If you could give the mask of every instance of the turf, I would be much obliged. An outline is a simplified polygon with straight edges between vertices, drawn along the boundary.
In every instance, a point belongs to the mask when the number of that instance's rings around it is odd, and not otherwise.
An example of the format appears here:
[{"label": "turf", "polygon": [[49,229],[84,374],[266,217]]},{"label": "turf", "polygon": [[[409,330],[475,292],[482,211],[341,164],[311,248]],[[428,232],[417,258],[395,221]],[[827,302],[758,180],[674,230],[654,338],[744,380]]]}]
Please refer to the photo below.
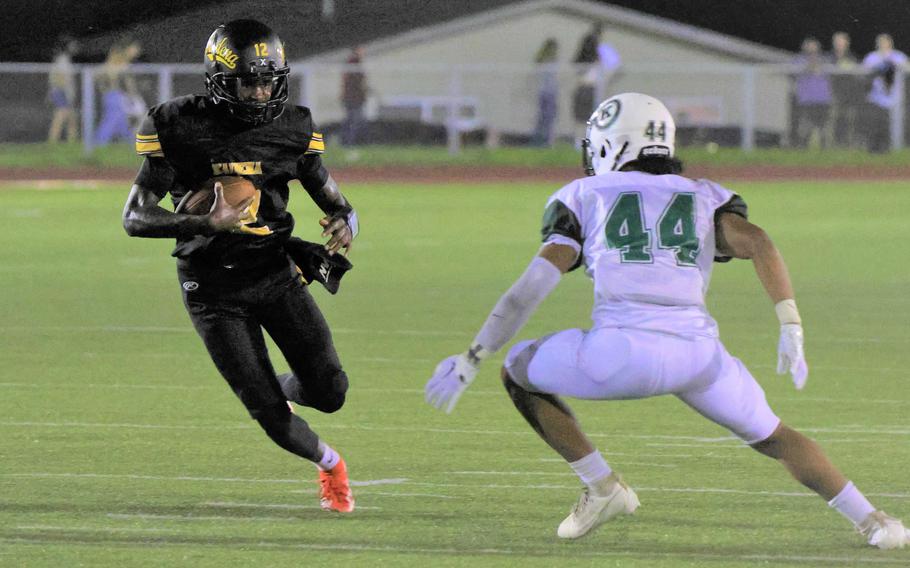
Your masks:
[{"label": "turf", "polygon": [[[256,427],[214,370],[182,309],[168,240],[127,239],[119,225],[126,186],[57,190],[0,190],[4,235],[0,255],[0,310],[0,566],[271,566],[295,564],[357,566],[555,566],[907,566],[910,552],[867,550],[845,520],[791,480],[778,464],[761,457],[671,398],[609,403],[572,403],[579,417],[615,468],[640,492],[642,509],[578,542],[559,542],[554,529],[578,496],[579,482],[515,413],[498,383],[498,356],[488,363],[452,415],[438,413],[423,402],[422,387],[438,359],[464,348],[492,305],[535,252],[542,204],[553,186],[380,186],[345,187],[360,212],[363,230],[351,255],[355,265],[337,297],[314,291],[331,324],[351,383],[348,404],[333,416],[302,410],[302,416],[348,459],[359,510],[345,517],[318,511],[313,467],[274,447]],[[780,417],[813,436],[876,503],[894,515],[910,518],[908,391],[904,379],[909,364],[907,279],[910,195],[901,184],[739,184],[755,219],[771,233],[789,262],[805,323],[811,378],[805,391],[797,393],[788,379],[774,374],[777,323],[748,262],[717,266],[709,299],[728,348],[751,368]],[[592,291],[583,275],[575,272],[545,303],[518,337],[587,325]],[[301,191],[292,202],[300,235],[317,240],[317,211]]]}]

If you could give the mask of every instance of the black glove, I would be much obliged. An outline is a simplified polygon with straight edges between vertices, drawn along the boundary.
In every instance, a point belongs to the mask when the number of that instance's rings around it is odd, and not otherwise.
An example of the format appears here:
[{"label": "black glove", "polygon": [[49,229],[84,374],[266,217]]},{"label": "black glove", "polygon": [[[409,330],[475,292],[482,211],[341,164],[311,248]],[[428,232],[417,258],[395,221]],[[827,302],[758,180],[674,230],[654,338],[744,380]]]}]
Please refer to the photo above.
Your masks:
[{"label": "black glove", "polygon": [[314,281],[321,283],[332,295],[336,294],[339,288],[341,279],[345,272],[352,268],[352,264],[347,258],[340,254],[329,255],[323,246],[316,243],[308,242],[296,237],[290,237],[284,246],[286,252],[301,271],[302,276],[308,284]]}]

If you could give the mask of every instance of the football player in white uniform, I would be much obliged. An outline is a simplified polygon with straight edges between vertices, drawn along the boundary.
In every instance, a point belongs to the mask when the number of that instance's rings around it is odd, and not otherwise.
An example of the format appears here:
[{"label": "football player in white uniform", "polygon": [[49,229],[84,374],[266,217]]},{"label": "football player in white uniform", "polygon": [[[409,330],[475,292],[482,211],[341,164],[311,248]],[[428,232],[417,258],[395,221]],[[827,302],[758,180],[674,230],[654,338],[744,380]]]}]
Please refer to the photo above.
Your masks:
[{"label": "football player in white uniform", "polygon": [[778,374],[790,373],[797,389],[802,389],[808,376],[801,323],[789,275],[779,251],[762,229],[748,221],[746,205],[739,196],[711,181],[683,178],[680,163],[674,156],[675,123],[665,106],[652,96],[627,92],[604,101],[591,116],[583,149],[587,176],[573,181],[550,196],[544,215],[542,248],[513,286],[501,297],[467,351],[442,360],[426,386],[426,400],[449,413],[475,376],[482,361],[508,343],[564,274],[583,264],[594,285],[593,327],[589,330],[571,329],[515,344],[506,356],[501,377],[515,406],[539,435],[568,462],[586,486],[581,497],[556,532],[562,538],[578,538],[617,515],[633,513],[640,503],[634,491],[615,473],[591,443],[560,396],[602,400],[629,399],[672,394],[710,420],[725,427],[757,451],[780,461],[799,482],[816,492],[856,525],[871,546],[896,549],[910,542],[910,535],[901,522],[876,509],[834,466],[815,442],[782,423],[766,402],[765,393],[740,360],[730,355],[719,340],[717,325],[704,305],[713,262],[752,258],[758,278],[774,304],[780,323]]}]

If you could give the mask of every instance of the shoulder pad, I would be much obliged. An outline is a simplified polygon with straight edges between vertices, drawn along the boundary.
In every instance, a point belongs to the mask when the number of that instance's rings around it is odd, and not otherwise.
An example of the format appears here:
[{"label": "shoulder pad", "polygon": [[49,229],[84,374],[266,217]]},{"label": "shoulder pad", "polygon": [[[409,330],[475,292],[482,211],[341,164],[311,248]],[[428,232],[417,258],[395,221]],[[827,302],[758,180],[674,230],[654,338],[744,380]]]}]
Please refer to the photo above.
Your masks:
[{"label": "shoulder pad", "polygon": [[143,120],[136,133],[135,146],[136,153],[141,156],[163,157],[163,153],[156,126],[150,110],[149,113]]},{"label": "shoulder pad", "polygon": [[164,155],[159,135],[159,131],[166,128],[175,118],[198,106],[200,97],[196,95],[189,95],[176,98],[155,106],[150,109],[137,131],[136,138],[136,152],[140,155],[156,157],[163,157]]}]

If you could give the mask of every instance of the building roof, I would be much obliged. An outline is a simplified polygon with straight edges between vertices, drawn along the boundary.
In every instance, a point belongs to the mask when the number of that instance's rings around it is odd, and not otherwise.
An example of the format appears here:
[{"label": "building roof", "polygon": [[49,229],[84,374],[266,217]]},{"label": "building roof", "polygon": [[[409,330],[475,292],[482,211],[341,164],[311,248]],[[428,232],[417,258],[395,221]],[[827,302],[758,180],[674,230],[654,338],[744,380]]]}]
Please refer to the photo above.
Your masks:
[{"label": "building roof", "polygon": [[342,61],[354,45],[366,45],[369,53],[379,53],[447,35],[456,35],[469,30],[541,11],[553,10],[575,15],[592,22],[600,20],[608,24],[673,39],[749,62],[785,62],[793,56],[788,52],[734,37],[628,9],[590,0],[399,0],[334,0],[334,15],[327,19],[323,14],[324,1],[274,0],[236,0],[206,6],[179,15],[137,25],[118,33],[109,33],[85,39],[84,46],[87,52],[103,53],[119,34],[128,33],[140,41],[144,51],[143,60],[155,62],[201,62],[204,45],[211,31],[220,23],[239,18],[255,18],[263,20],[276,30],[284,41],[291,61]]},{"label": "building roof", "polygon": [[[501,6],[492,6],[487,9],[433,25],[415,28],[398,34],[380,37],[372,42],[362,42],[371,55],[448,35],[456,35],[470,30],[542,11],[551,10],[576,15],[592,23],[599,20],[609,25],[620,26],[639,31],[643,34],[673,39],[714,52],[722,53],[746,62],[763,63],[782,63],[792,61],[793,53],[732,36],[621,7],[589,0],[526,0],[518,2],[503,2]],[[346,49],[320,51],[304,59],[309,61],[342,60],[348,54]]]},{"label": "building roof", "polygon": [[143,45],[143,61],[201,63],[206,40],[219,23],[241,18],[259,19],[273,28],[285,42],[290,60],[296,60],[335,50],[348,50],[355,45],[390,37],[423,27],[436,25],[506,5],[520,3],[521,0],[369,0],[334,0],[334,15],[329,18],[323,16],[323,1],[315,0],[227,0],[215,5],[209,5],[177,15],[135,25],[119,31],[81,39],[85,50],[91,53],[103,53],[121,35],[131,35]]}]

